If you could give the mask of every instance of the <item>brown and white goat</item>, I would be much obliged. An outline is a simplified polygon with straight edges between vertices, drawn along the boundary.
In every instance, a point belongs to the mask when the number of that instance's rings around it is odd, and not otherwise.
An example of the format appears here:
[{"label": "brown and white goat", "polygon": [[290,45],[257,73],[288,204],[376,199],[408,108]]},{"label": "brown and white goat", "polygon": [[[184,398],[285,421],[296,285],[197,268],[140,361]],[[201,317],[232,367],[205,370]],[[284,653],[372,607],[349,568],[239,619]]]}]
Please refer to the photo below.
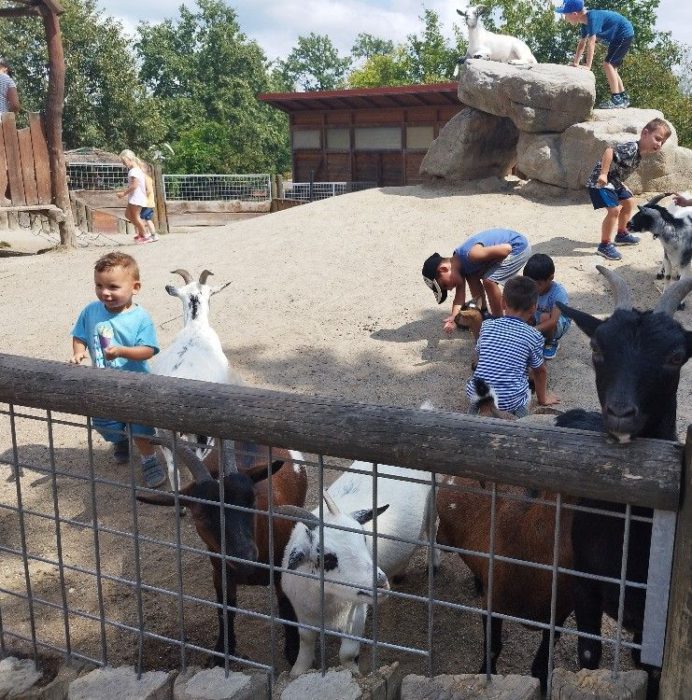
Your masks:
[{"label": "brown and white goat", "polygon": [[[207,456],[208,468],[189,447],[177,441],[175,445],[176,456],[185,463],[195,480],[179,490],[179,502],[189,510],[198,534],[211,553],[220,554],[223,540],[226,555],[242,561],[226,560],[226,611],[218,609],[219,630],[213,660],[216,665],[224,664],[224,653],[235,655],[234,613],[228,608],[237,606],[237,585],[269,585],[269,569],[252,565],[256,562],[269,564],[270,523],[268,514],[253,514],[236,507],[268,511],[269,499],[268,471],[271,471],[271,498],[274,511],[285,505],[303,507],[307,489],[307,478],[301,453],[281,449],[271,449],[271,466],[268,448],[240,442],[235,443],[236,456],[251,455],[248,459],[237,459],[241,467],[237,472],[225,468],[223,478],[219,480],[218,449]],[[280,566],[285,548],[295,523],[276,514],[272,517],[273,563]],[[295,612],[280,586],[280,575],[277,571],[274,580],[280,617],[296,622]],[[290,664],[296,661],[299,643],[297,627],[285,625],[285,655]],[[217,602],[223,605],[224,595],[221,557],[210,556]],[[175,506],[174,493],[158,492],[137,495],[137,500],[155,505]],[[221,530],[221,485],[225,504],[223,538]],[[228,648],[224,643],[224,614],[228,622]],[[174,447],[169,441],[154,437],[151,442]],[[230,441],[221,441],[224,451]]]}]

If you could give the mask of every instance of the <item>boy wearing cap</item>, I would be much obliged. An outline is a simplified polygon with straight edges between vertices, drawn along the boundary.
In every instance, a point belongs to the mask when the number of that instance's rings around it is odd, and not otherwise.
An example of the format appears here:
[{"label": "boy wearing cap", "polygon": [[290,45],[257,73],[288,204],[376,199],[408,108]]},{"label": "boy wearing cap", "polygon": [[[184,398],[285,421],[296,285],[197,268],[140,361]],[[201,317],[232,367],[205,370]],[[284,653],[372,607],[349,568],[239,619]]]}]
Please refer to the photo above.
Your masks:
[{"label": "boy wearing cap", "polygon": [[519,273],[531,255],[531,247],[526,237],[520,233],[509,229],[498,228],[482,231],[472,236],[454,250],[452,257],[443,258],[438,252],[430,256],[423,265],[422,274],[426,285],[432,290],[439,305],[447,299],[447,291],[455,289],[451,315],[445,318],[443,327],[446,332],[451,332],[456,326],[454,320],[465,302],[465,284],[468,283],[471,297],[475,299],[487,295],[490,312],[496,316],[502,316],[502,294],[499,285],[505,282]]},{"label": "boy wearing cap", "polygon": [[634,35],[633,27],[628,19],[616,12],[608,10],[586,10],[583,0],[564,0],[563,4],[555,10],[564,15],[566,21],[572,24],[581,24],[581,37],[578,42],[574,57],[570,64],[579,68],[582,55],[586,53],[584,69],[591,70],[596,40],[606,43],[608,47],[604,63],[604,70],[611,93],[611,98],[600,104],[599,109],[629,108],[630,100],[619,74],[618,69],[631,45]]}]

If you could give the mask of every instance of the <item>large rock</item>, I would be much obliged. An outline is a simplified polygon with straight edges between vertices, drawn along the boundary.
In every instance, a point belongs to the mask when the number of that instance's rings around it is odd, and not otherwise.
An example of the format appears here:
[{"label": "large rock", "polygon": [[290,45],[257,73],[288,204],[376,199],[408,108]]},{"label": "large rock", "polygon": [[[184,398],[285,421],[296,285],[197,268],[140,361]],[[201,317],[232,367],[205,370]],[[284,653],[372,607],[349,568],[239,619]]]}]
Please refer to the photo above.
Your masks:
[{"label": "large rock", "polygon": [[456,115],[443,127],[438,137],[431,145],[421,164],[420,175],[430,178],[440,178],[451,182],[469,180],[495,176],[503,176],[509,173],[516,160],[516,147],[519,133],[509,119],[489,115],[467,106]]},{"label": "large rock", "polygon": [[588,118],[595,102],[595,78],[592,72],[568,66],[549,64],[536,64],[525,66],[518,66],[476,59],[466,61],[460,73],[458,94],[461,102],[484,112],[500,117],[508,117],[521,132],[561,132],[571,126]]},{"label": "large rock", "polygon": [[431,678],[415,675],[404,676],[401,689],[401,700],[539,700],[541,696],[538,679],[516,675],[496,675],[488,682],[485,675],[441,675]]},{"label": "large rock", "polygon": [[[594,110],[592,120],[573,125],[560,134],[536,134],[521,132],[517,146],[517,168],[525,176],[534,180],[568,189],[583,189],[594,165],[601,157],[607,146],[638,139],[644,124],[656,117],[664,117],[658,110],[636,109],[620,109],[616,110]],[[639,169],[627,180],[627,184],[636,195],[642,192],[685,190],[692,187],[692,151],[678,146],[677,135],[673,127],[673,133],[659,153],[651,156],[645,156]]]}]

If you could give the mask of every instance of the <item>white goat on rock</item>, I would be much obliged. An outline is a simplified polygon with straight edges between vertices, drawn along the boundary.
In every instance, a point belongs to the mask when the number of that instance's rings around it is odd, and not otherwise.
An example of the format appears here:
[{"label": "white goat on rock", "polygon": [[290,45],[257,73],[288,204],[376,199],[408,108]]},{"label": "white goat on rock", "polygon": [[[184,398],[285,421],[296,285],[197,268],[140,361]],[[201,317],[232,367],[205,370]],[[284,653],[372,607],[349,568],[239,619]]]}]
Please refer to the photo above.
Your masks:
[{"label": "white goat on rock", "polygon": [[[170,345],[159,353],[152,362],[152,370],[154,374],[173,377],[220,383],[243,384],[241,377],[230,370],[228,361],[224,353],[218,336],[209,323],[209,302],[211,295],[224,287],[213,287],[207,284],[207,278],[213,274],[206,269],[201,273],[198,281],[193,281],[191,274],[186,269],[177,269],[172,272],[181,276],[185,282],[185,286],[179,287],[170,284],[165,287],[167,293],[180,299],[183,305],[183,326]],[[162,448],[168,468],[171,487],[176,490],[174,461],[170,449]],[[234,455],[226,455],[227,463],[231,469],[234,465]],[[203,458],[206,454],[206,450],[198,450],[198,457]],[[232,448],[232,442],[225,443]],[[198,442],[196,437],[192,440]]]},{"label": "white goat on rock", "polygon": [[468,29],[469,41],[465,59],[476,58],[518,65],[537,64],[536,60],[527,44],[518,38],[507,35],[502,35],[487,31],[482,25],[480,18],[489,11],[486,7],[470,7],[465,12],[457,10],[458,14],[464,18]]}]

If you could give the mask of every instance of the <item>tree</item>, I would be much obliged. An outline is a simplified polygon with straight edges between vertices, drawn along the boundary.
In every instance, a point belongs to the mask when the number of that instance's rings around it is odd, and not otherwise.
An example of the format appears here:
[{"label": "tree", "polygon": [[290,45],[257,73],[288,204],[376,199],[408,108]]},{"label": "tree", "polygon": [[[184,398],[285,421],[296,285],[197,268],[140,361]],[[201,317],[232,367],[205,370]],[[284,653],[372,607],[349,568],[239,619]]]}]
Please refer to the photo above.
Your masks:
[{"label": "tree", "polygon": [[347,57],[341,58],[328,36],[311,33],[308,37],[300,36],[296,47],[294,47],[285,61],[279,61],[279,69],[287,83],[296,86],[305,91],[332,90],[344,86],[346,73],[351,65],[351,59]]},{"label": "tree", "polygon": [[360,33],[357,36],[351,51],[353,59],[363,59],[368,60],[375,56],[385,56],[394,52],[394,44],[392,41],[379,38],[367,33]]},{"label": "tree", "polygon": [[140,23],[136,47],[141,64],[141,78],[166,118],[163,139],[172,145],[175,155],[167,160],[167,170],[190,173],[209,172],[247,172],[282,171],[289,167],[290,159],[287,120],[285,115],[258,101],[255,95],[277,88],[269,73],[269,64],[262,49],[241,32],[235,11],[221,0],[198,0],[196,11],[181,5],[178,19],[167,19],[159,23]]},{"label": "tree", "polygon": [[[97,10],[95,0],[63,0],[64,14],[60,17],[66,63],[65,98],[63,120],[63,136],[67,148],[90,146],[119,150],[128,146],[139,151],[159,135],[161,122],[154,103],[148,98],[140,83],[131,51],[120,24]],[[47,50],[43,26],[39,18],[24,18],[20,21],[3,20],[0,24],[0,44],[4,55],[13,65],[23,106],[27,111],[42,111],[47,89]]]}]

